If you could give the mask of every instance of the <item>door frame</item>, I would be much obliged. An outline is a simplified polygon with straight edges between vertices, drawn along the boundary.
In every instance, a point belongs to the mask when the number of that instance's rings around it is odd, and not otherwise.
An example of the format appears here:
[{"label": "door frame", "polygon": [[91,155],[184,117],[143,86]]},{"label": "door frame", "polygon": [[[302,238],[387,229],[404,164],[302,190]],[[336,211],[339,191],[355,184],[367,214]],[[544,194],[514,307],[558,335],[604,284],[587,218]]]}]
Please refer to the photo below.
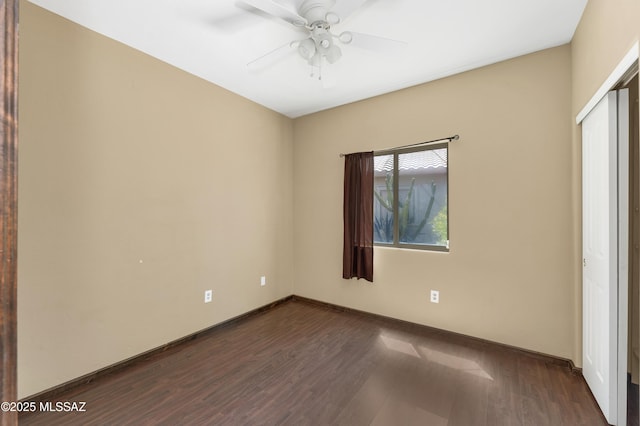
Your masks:
[{"label": "door frame", "polygon": [[[0,49],[2,76],[0,83],[0,96],[1,108],[0,133],[2,137],[0,152],[0,232],[2,239],[2,256],[0,260],[0,368],[2,375],[0,386],[0,401],[17,401],[17,178],[18,112],[18,20],[19,0],[0,0]],[[17,425],[17,412],[0,412],[0,425]]]},{"label": "door frame", "polygon": [[[617,417],[619,425],[626,426],[627,422],[627,385],[628,363],[628,321],[629,267],[629,249],[628,245],[630,233],[629,220],[629,145],[631,141],[629,133],[629,113],[630,109],[628,89],[617,90],[617,108],[618,114],[617,118],[618,160],[617,174],[618,180],[618,205],[617,209],[618,231],[618,266],[617,270],[618,282],[618,314],[617,393]],[[625,114],[620,114],[621,103],[626,103]]]},{"label": "door frame", "polygon": [[[628,254],[624,256],[618,256],[617,270],[618,274],[618,292],[617,315],[618,319],[617,336],[618,345],[616,361],[618,365],[616,377],[617,381],[617,419],[626,419],[627,402],[626,397],[627,373],[628,321],[628,287],[629,283]],[[637,72],[640,55],[640,43],[636,42],[593,96],[576,117],[576,124],[579,125],[594,108],[611,90],[615,90],[628,77],[630,72]],[[628,211],[628,197],[618,197],[618,202],[616,220],[618,220],[618,253],[627,253],[627,245],[623,249],[622,244],[627,244],[629,236]],[[619,191],[625,188],[628,192],[628,180],[624,182],[623,175],[628,179],[629,149],[628,145],[618,150],[618,163],[616,175],[619,181]],[[620,397],[625,394],[625,398]]]}]

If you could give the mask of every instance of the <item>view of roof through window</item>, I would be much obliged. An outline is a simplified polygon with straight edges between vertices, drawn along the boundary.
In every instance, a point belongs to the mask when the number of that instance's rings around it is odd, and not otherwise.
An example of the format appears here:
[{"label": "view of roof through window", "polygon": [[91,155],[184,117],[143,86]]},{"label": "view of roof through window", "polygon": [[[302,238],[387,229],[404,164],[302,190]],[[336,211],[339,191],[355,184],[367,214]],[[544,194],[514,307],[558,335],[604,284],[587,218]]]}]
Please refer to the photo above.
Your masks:
[{"label": "view of roof through window", "polygon": [[[447,168],[447,149],[444,148],[413,152],[411,156],[403,155],[399,155],[399,170],[409,170],[428,169]],[[374,156],[374,170],[377,172],[385,172],[392,171],[394,158],[392,155]]]}]

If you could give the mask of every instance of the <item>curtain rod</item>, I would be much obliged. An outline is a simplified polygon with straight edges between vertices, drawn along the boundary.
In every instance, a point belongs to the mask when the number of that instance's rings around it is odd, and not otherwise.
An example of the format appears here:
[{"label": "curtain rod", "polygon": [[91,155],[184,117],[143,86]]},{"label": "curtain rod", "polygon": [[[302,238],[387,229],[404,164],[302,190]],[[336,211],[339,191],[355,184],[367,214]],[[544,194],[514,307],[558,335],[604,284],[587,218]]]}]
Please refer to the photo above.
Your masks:
[{"label": "curtain rod", "polygon": [[[446,141],[449,142],[460,139],[458,134],[448,137],[431,140],[412,144],[395,147],[377,151],[373,152],[381,152],[400,149],[405,148],[424,145],[433,143]],[[339,153],[339,157],[343,157],[350,154]],[[349,153],[352,154],[354,153]]]}]

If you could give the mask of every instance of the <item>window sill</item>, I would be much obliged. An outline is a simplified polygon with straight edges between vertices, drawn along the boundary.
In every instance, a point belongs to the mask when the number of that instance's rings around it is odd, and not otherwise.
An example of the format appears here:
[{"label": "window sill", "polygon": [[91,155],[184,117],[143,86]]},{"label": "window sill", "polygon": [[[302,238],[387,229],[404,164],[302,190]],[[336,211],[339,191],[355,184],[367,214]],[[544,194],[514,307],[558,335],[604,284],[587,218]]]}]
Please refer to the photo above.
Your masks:
[{"label": "window sill", "polygon": [[434,246],[412,245],[408,244],[398,245],[390,244],[374,243],[374,248],[394,249],[403,250],[419,251],[424,252],[442,253],[447,254],[450,252],[450,248],[443,246]]}]

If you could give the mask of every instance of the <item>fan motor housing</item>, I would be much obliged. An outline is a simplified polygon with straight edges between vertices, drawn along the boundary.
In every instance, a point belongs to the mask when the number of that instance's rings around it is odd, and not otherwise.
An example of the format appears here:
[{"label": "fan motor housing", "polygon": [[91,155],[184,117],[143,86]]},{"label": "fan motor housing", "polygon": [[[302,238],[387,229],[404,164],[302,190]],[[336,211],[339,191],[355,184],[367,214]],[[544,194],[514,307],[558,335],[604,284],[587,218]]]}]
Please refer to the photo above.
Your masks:
[{"label": "fan motor housing", "polygon": [[326,21],[326,16],[331,7],[335,4],[335,0],[304,0],[300,5],[298,11],[300,15],[307,19],[307,22],[314,23],[319,21],[323,22]]}]

